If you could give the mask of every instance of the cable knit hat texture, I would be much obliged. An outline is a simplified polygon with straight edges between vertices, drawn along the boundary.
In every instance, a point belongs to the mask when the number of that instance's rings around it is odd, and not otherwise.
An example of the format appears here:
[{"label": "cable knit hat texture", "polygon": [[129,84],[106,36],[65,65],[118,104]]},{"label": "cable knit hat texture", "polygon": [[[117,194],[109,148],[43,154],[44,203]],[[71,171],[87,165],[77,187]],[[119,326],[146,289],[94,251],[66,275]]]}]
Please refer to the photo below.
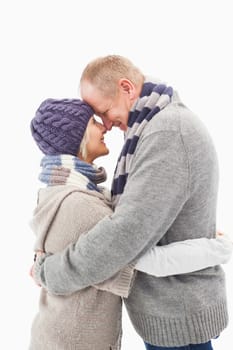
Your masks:
[{"label": "cable knit hat texture", "polygon": [[77,155],[82,140],[89,120],[94,113],[91,107],[83,101],[78,99],[47,99],[41,103],[35,115],[31,122],[31,131],[33,137],[41,151],[46,155],[66,154]]}]

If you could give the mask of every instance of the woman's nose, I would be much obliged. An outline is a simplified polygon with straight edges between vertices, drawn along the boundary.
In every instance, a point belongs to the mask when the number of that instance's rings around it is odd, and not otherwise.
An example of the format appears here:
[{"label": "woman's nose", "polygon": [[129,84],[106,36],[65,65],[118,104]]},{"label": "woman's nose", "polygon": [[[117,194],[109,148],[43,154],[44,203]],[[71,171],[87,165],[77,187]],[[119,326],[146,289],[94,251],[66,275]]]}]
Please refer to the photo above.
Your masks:
[{"label": "woman's nose", "polygon": [[107,131],[107,129],[105,125],[101,124],[101,129],[103,134],[105,134]]}]

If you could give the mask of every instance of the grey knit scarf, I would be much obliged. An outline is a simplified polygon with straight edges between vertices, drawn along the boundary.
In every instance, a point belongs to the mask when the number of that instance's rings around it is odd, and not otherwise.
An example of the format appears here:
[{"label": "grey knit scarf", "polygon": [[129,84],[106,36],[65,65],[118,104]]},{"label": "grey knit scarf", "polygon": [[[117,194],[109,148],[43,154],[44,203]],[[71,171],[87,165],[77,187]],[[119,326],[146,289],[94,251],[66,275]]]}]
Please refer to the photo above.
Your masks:
[{"label": "grey knit scarf", "polygon": [[173,89],[163,84],[155,84],[151,82],[145,82],[140,96],[135,103],[129,115],[128,127],[126,132],[124,145],[120,154],[114,174],[112,186],[112,196],[113,206],[115,206],[119,200],[120,196],[123,192],[126,184],[131,162],[139,139],[142,132],[148,122],[170,103],[173,93]]}]

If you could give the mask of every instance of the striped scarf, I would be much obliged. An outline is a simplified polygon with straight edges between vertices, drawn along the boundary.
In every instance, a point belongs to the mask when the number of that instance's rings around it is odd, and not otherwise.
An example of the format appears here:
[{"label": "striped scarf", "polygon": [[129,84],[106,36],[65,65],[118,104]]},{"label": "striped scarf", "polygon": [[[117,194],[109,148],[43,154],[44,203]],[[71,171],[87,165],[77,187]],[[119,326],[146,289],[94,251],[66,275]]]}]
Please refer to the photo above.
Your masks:
[{"label": "striped scarf", "polygon": [[42,158],[41,163],[42,170],[39,176],[39,180],[49,186],[63,185],[67,184],[77,186],[82,189],[87,190],[92,190],[102,192],[102,187],[96,185],[103,182],[106,180],[106,173],[104,168],[95,166],[85,162],[74,156],[70,155],[47,155]]},{"label": "striped scarf", "polygon": [[115,207],[118,202],[120,197],[124,190],[128,175],[131,163],[138,141],[143,130],[149,121],[158,113],[170,103],[173,93],[173,89],[163,84],[155,84],[151,82],[145,82],[140,96],[135,103],[129,114],[128,127],[125,136],[125,141],[121,152],[117,162],[112,185],[112,196],[113,206]]}]

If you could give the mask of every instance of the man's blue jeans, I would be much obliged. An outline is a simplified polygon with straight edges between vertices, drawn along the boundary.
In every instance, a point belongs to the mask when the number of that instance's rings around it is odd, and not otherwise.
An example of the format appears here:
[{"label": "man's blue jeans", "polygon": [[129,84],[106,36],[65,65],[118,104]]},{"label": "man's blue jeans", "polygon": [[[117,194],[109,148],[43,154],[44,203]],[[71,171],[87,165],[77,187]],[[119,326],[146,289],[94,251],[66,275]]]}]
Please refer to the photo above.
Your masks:
[{"label": "man's blue jeans", "polygon": [[184,346],[178,347],[163,347],[152,345],[145,343],[146,349],[149,350],[213,350],[213,348],[211,344],[211,341],[209,341],[209,342],[201,344],[192,344]]}]

